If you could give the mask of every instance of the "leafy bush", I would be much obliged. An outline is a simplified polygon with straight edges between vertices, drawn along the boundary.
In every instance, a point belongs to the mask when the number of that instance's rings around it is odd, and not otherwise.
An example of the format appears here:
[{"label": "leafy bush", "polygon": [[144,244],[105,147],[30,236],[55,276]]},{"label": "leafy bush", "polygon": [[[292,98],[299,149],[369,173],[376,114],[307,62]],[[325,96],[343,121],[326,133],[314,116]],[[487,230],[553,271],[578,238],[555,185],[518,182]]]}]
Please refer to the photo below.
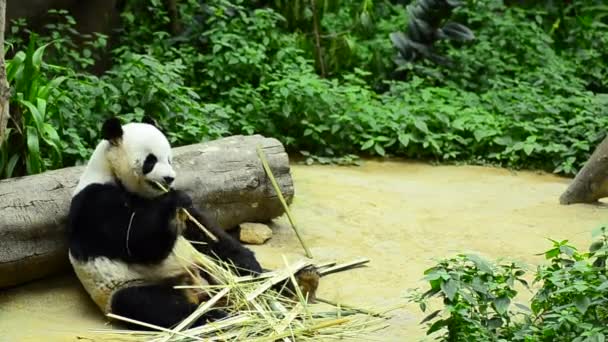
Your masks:
[{"label": "leafy bush", "polygon": [[64,152],[72,162],[77,163],[87,159],[90,148],[95,146],[99,139],[100,125],[107,116],[121,116],[125,122],[138,121],[146,114],[156,119],[173,144],[188,144],[221,137],[226,131],[225,121],[234,115],[230,109],[211,104],[203,104],[197,94],[191,89],[185,86],[181,73],[184,67],[180,60],[167,63],[162,63],[148,55],[126,53],[120,57],[121,63],[101,77],[72,73],[62,89],[56,91],[57,105],[62,108],[62,120],[60,124],[65,141]]},{"label": "leafy bush", "polygon": [[[471,43],[436,42],[437,51],[458,64],[450,69],[424,61],[409,64],[397,73],[393,58],[397,52],[392,46],[389,34],[408,26],[407,1],[371,1],[333,0],[316,7],[321,50],[316,45],[310,1],[299,1],[298,13],[289,1],[183,1],[178,7],[183,29],[175,34],[170,16],[162,1],[131,0],[126,3],[117,47],[111,51],[112,67],[103,74],[93,75],[87,70],[99,60],[107,38],[99,35],[83,36],[73,31],[74,21],[69,17],[50,26],[40,43],[50,43],[48,60],[63,67],[42,68],[43,78],[68,77],[52,95],[58,115],[48,115],[46,121],[57,126],[64,166],[83,161],[96,141],[102,116],[120,115],[126,120],[137,119],[145,112],[155,117],[176,146],[230,134],[262,134],[279,138],[292,153],[303,153],[309,162],[351,162],[355,155],[394,156],[449,162],[489,163],[518,168],[536,168],[571,175],[579,169],[605,134],[607,102],[589,90],[603,89],[606,69],[599,56],[605,56],[602,9],[590,0],[568,7],[536,4],[527,8],[505,5],[499,0],[470,0],[454,11],[453,19],[473,29],[477,39]],[[320,50],[327,77],[320,77],[317,55]],[[79,50],[74,43],[83,39],[87,45]],[[298,19],[287,22],[283,15]],[[15,46],[24,45],[14,37]],[[581,16],[581,24],[572,18]]]},{"label": "leafy bush", "polygon": [[32,35],[26,51],[18,51],[14,57],[6,62],[7,79],[12,88],[12,95],[10,101],[11,119],[8,125],[6,139],[2,144],[0,150],[0,178],[37,173],[50,169],[62,167],[63,163],[60,138],[55,128],[47,121],[59,115],[52,93],[66,78],[62,77],[47,79],[44,74],[43,56],[47,45],[36,48],[36,37]]},{"label": "leafy bush", "polygon": [[421,322],[428,325],[427,333],[443,341],[469,341],[473,340],[498,341],[604,341],[608,331],[608,269],[606,263],[608,256],[608,232],[604,226],[593,232],[596,239],[587,252],[580,252],[566,241],[553,241],[553,247],[543,254],[550,263],[538,266],[533,282],[539,286],[532,298],[529,306],[514,302],[518,282],[530,290],[525,278],[526,268],[515,263],[493,264],[475,255],[461,255],[443,260],[425,272],[425,280],[429,282],[429,289],[422,294],[418,288],[409,294],[410,300],[419,304],[423,312],[430,306],[429,300],[436,297],[442,300],[443,308],[432,312]]}]

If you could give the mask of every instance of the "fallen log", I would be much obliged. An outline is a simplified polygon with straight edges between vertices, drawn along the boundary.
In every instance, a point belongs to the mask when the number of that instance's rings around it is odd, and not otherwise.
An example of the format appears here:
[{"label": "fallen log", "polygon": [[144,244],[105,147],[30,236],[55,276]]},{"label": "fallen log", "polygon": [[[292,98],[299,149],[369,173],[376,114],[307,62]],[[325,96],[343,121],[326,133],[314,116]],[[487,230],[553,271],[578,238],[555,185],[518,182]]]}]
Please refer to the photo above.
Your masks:
[{"label": "fallen log", "polygon": [[[195,204],[207,209],[225,230],[244,222],[266,222],[283,214],[284,210],[265,172],[256,152],[256,144],[262,146],[277,181],[286,199],[291,202],[294,192],[288,157],[281,143],[275,139],[255,136],[235,136],[204,143],[174,148],[174,164],[177,173],[176,188],[187,189]],[[83,168],[79,166],[46,172],[41,174],[0,181],[0,288],[12,286],[61,272],[69,269],[65,236],[65,224],[71,196]]]},{"label": "fallen log", "polygon": [[593,203],[604,197],[608,197],[608,137],[606,137],[598,146],[587,161],[581,170],[577,174],[572,182],[560,197],[560,204],[565,205],[579,203]]}]

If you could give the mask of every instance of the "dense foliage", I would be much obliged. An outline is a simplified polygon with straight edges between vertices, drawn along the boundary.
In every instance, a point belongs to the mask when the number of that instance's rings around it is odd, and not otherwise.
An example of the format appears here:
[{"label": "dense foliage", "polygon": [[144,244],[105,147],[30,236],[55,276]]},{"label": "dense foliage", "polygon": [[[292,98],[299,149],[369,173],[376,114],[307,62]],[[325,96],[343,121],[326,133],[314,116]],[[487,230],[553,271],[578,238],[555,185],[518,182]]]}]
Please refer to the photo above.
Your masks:
[{"label": "dense foliage", "polygon": [[422,294],[417,288],[409,294],[411,300],[419,304],[423,312],[434,303],[428,301],[436,296],[442,300],[443,308],[433,311],[422,321],[428,325],[427,334],[432,335],[438,340],[445,341],[565,341],[581,342],[604,341],[608,333],[608,270],[606,262],[608,255],[608,237],[606,228],[602,227],[594,231],[595,240],[587,252],[579,251],[567,241],[553,241],[553,247],[544,253],[550,264],[538,266],[534,276],[534,284],[538,285],[529,305],[513,302],[518,292],[516,285],[520,283],[530,290],[525,278],[527,272],[523,266],[511,262],[491,263],[475,255],[461,255],[443,260],[425,272],[425,278],[429,283],[429,290]]},{"label": "dense foliage", "polygon": [[[177,17],[170,14],[162,0],[128,0],[122,14],[122,25],[108,51],[109,37],[100,34],[83,36],[74,30],[74,19],[59,10],[52,13],[57,19],[36,39],[21,20],[6,37],[12,44],[8,68],[25,68],[9,79],[13,88],[11,134],[1,149],[0,168],[2,177],[38,172],[84,161],[97,141],[101,118],[118,114],[127,121],[140,118],[145,113],[154,116],[177,146],[226,135],[258,133],[279,138],[291,152],[304,154],[311,161],[353,162],[355,155],[399,156],[447,162],[459,161],[541,169],[567,174],[574,174],[605,135],[607,117],[608,68],[604,62],[608,57],[608,7],[598,0],[530,2],[514,1],[507,5],[497,0],[467,0],[452,10],[448,19],[468,27],[476,38],[470,41],[434,40],[432,48],[454,64],[444,66],[427,59],[408,62],[395,59],[400,47],[392,45],[391,34],[408,31],[410,1],[368,0],[263,1],[223,0],[179,2]],[[90,69],[103,58],[110,58],[110,69],[95,75]],[[22,87],[35,79],[35,87]]]}]

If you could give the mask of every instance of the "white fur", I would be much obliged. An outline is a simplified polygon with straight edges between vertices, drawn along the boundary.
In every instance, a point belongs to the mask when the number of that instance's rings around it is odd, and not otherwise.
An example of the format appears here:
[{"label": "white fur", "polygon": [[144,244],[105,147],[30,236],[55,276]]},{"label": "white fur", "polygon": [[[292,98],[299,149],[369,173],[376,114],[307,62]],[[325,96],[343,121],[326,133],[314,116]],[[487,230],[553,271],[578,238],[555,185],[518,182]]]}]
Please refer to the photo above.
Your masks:
[{"label": "white fur", "polygon": [[[116,146],[106,140],[102,140],[95,149],[85,169],[73,194],[76,195],[88,185],[98,183],[115,183],[115,178],[119,179],[128,191],[147,197],[154,197],[160,194],[159,190],[150,185],[147,181],[164,183],[164,177],[175,177],[175,172],[171,165],[172,155],[171,147],[164,134],[155,127],[144,123],[130,123],[122,126],[123,134]],[[148,154],[154,154],[158,160],[151,172],[144,175],[142,171],[143,164]]]}]

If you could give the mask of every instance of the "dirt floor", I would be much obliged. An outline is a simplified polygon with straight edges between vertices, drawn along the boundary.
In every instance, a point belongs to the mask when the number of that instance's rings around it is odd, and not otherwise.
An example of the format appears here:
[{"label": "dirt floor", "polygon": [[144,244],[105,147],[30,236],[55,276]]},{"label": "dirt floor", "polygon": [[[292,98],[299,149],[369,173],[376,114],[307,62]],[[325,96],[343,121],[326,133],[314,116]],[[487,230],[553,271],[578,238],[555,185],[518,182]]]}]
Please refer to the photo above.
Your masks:
[{"label": "dirt floor", "polygon": [[[464,251],[472,251],[491,258],[504,256],[530,263],[543,262],[542,257],[534,255],[547,249],[551,243],[545,238],[568,239],[581,248],[587,248],[591,229],[606,222],[607,207],[587,205],[560,206],[557,199],[570,180],[550,175],[471,166],[433,166],[416,163],[367,161],[362,167],[308,166],[294,165],[292,169],[296,188],[296,198],[292,207],[295,218],[316,259],[346,261],[362,256],[372,259],[367,268],[331,275],[322,279],[318,296],[336,301],[368,308],[390,306],[406,302],[404,295],[407,289],[421,285],[422,271],[432,265],[434,259]],[[98,340],[99,336],[89,333],[90,328],[107,328],[101,315],[90,302],[73,277],[64,276],[37,282],[0,293],[0,341],[74,341],[79,336]],[[283,217],[273,226],[274,236],[266,245],[253,247],[265,266],[270,268],[282,265],[281,253],[293,261],[304,256],[300,245]],[[419,341],[425,336],[418,323],[422,316],[415,305],[408,305],[403,309],[395,311],[389,328],[376,335],[374,339],[384,341]]]}]

